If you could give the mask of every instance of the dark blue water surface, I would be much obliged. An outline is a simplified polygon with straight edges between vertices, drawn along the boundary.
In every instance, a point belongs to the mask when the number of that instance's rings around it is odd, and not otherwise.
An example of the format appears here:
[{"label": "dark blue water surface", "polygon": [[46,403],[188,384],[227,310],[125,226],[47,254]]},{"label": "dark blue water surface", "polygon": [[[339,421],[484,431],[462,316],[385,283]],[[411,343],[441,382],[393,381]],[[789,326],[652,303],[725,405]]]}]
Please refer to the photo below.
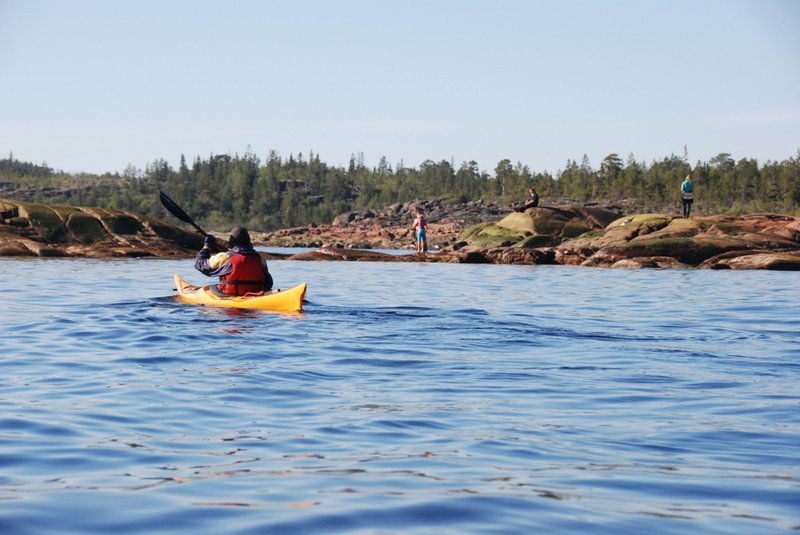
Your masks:
[{"label": "dark blue water surface", "polygon": [[277,286],[310,283],[303,315],[236,312],[177,304],[171,297],[174,271],[197,283],[206,280],[185,261],[0,260],[3,279],[0,370],[0,533],[181,533],[204,534],[317,533],[506,534],[517,533],[746,534],[798,532],[800,521],[800,273],[681,270],[608,270],[587,268],[426,264],[271,262]]}]

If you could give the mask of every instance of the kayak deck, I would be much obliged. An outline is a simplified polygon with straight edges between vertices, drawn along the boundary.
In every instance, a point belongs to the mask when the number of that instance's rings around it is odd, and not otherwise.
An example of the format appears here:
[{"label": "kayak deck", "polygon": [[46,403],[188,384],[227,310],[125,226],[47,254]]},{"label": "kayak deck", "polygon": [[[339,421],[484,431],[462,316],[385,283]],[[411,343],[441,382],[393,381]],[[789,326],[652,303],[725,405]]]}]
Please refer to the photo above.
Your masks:
[{"label": "kayak deck", "polygon": [[302,312],[303,300],[306,292],[307,284],[303,283],[287,290],[273,292],[255,296],[220,296],[212,292],[209,286],[194,286],[182,279],[179,274],[174,274],[178,300],[185,303],[211,306],[246,309],[252,309],[281,312]]}]

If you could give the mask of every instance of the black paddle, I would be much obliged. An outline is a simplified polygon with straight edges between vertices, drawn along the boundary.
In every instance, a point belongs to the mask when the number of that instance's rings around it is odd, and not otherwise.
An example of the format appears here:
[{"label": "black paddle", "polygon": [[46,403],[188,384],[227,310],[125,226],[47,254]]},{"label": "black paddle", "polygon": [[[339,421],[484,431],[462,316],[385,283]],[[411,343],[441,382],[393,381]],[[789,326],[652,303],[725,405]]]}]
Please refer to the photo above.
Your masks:
[{"label": "black paddle", "polygon": [[[159,192],[159,197],[162,204],[169,212],[177,218],[191,225],[205,237],[214,237],[204,231],[200,226],[196,224],[192,218],[178,205],[167,195],[162,191]],[[215,246],[217,242],[213,242]],[[218,245],[216,249],[219,249]]]}]

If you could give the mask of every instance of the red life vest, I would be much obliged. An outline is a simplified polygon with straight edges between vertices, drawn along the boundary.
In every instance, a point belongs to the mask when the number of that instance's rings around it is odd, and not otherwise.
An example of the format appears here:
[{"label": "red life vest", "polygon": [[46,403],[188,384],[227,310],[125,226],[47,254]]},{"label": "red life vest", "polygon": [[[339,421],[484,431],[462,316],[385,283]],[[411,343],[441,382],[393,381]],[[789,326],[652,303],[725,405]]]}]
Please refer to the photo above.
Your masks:
[{"label": "red life vest", "polygon": [[232,268],[232,272],[228,275],[220,277],[220,283],[218,287],[220,291],[227,294],[242,295],[249,293],[256,293],[264,290],[265,275],[261,256],[256,252],[246,252],[232,251],[229,252]]}]

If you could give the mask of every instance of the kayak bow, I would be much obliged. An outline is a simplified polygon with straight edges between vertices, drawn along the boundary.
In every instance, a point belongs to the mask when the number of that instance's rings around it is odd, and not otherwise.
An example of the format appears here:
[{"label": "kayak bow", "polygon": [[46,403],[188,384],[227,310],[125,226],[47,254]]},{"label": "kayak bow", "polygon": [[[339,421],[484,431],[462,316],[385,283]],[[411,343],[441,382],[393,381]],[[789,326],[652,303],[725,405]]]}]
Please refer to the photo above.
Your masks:
[{"label": "kayak bow", "polygon": [[253,309],[281,312],[302,312],[303,301],[307,285],[303,283],[290,289],[253,296],[220,296],[212,292],[209,286],[194,286],[182,279],[179,274],[175,274],[175,283],[178,294],[177,299],[182,302],[192,304],[232,308]]}]

